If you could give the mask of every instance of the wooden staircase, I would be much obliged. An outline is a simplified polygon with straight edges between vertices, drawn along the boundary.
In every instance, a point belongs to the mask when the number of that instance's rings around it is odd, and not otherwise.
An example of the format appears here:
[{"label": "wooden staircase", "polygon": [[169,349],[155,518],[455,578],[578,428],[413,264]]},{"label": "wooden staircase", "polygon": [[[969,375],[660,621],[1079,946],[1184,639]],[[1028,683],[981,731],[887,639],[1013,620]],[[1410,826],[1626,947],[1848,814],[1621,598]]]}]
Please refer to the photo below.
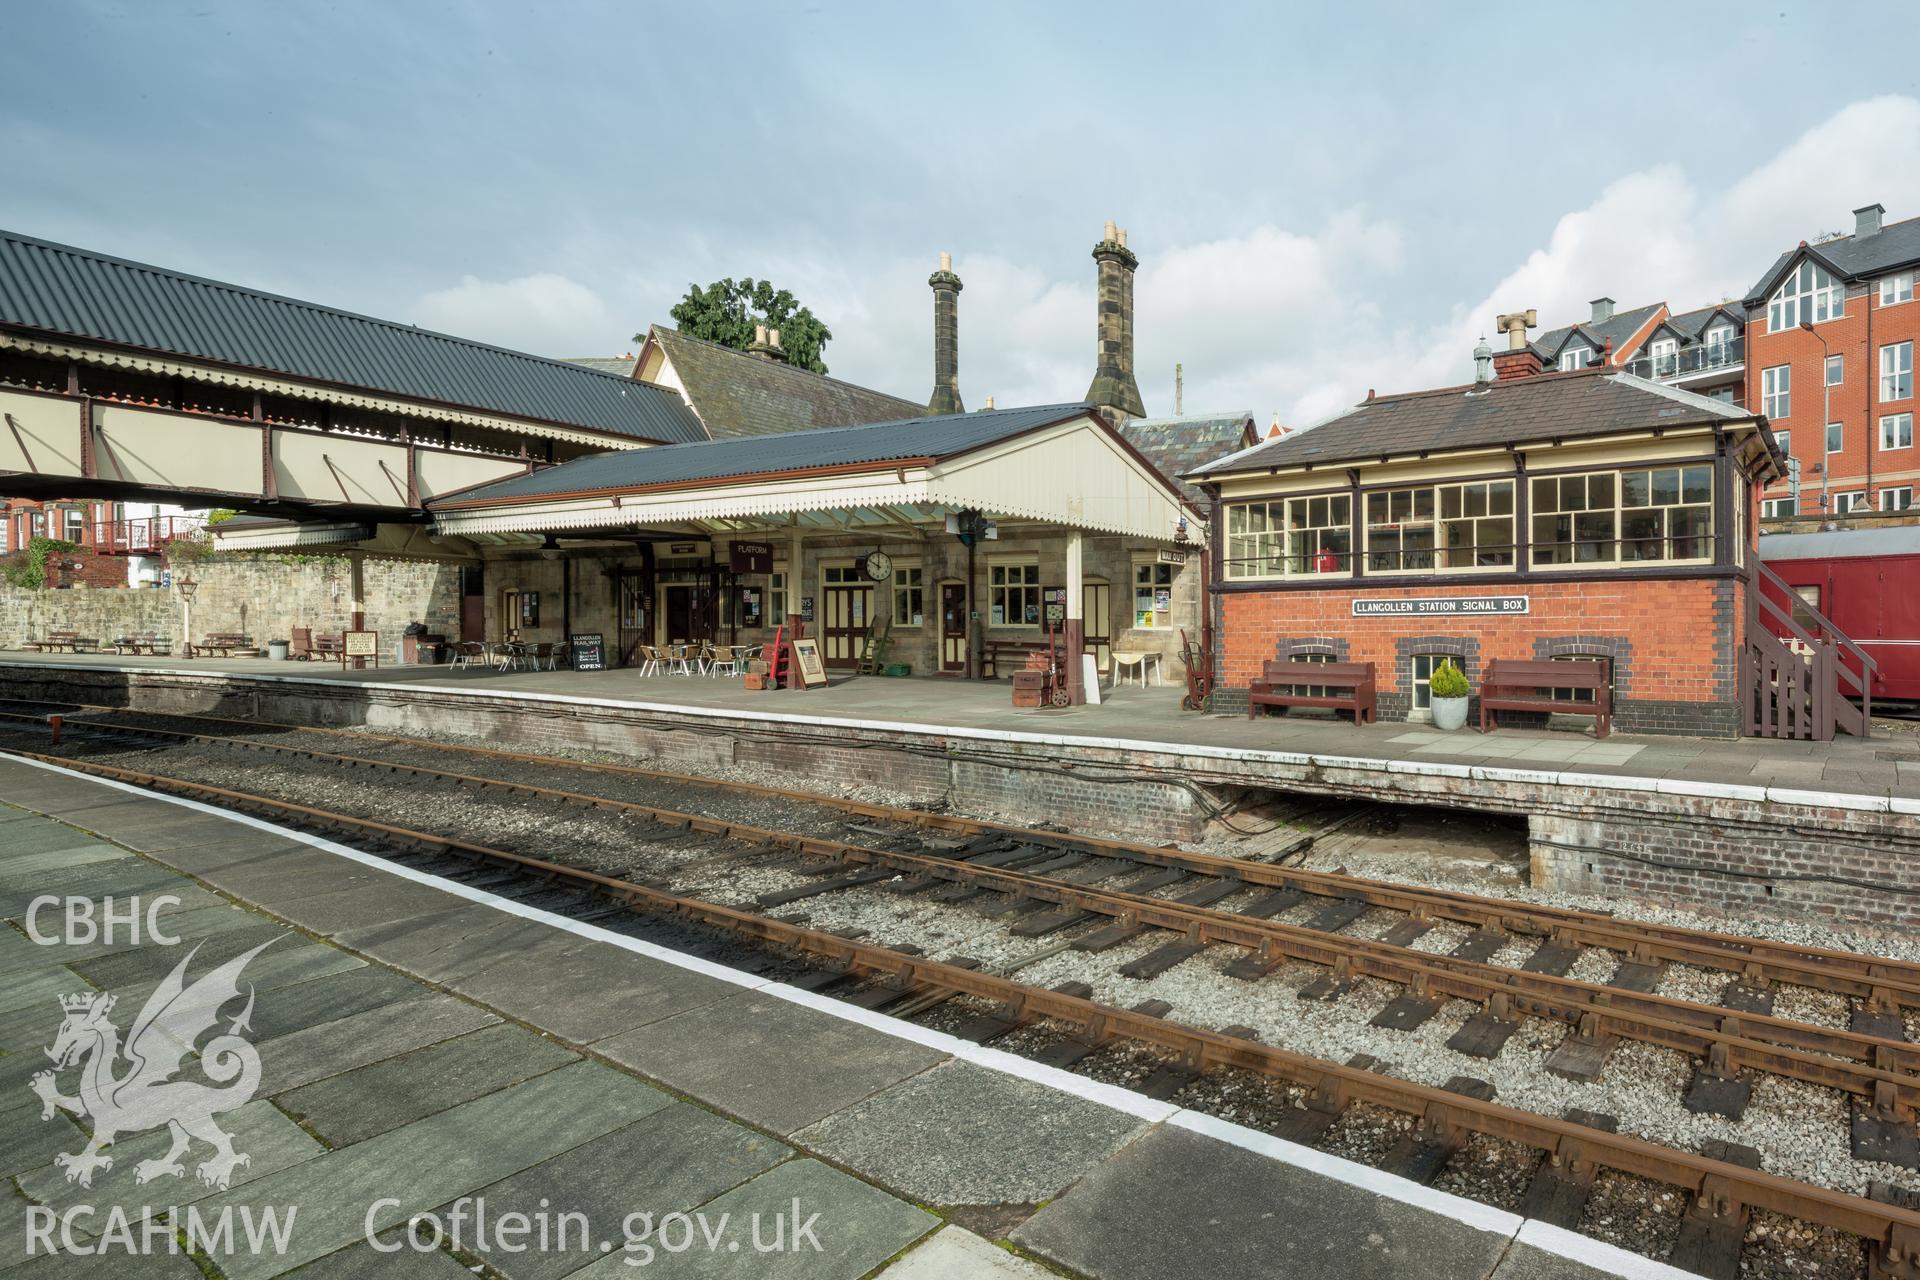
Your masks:
[{"label": "wooden staircase", "polygon": [[1840,730],[1859,737],[1871,736],[1871,677],[1877,666],[1871,657],[1763,563],[1756,563],[1757,573],[1749,587],[1739,676],[1745,733],[1749,736],[1828,741]]}]

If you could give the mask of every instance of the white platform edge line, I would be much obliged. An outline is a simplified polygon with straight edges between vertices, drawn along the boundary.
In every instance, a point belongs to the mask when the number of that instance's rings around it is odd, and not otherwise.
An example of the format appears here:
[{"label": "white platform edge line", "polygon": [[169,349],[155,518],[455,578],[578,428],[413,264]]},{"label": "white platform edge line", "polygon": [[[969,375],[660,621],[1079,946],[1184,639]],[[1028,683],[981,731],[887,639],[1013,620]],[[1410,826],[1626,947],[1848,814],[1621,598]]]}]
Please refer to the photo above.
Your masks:
[{"label": "white platform edge line", "polygon": [[1286,1164],[1460,1222],[1476,1229],[1517,1239],[1539,1249],[1630,1280],[1698,1280],[1697,1276],[1603,1243],[1229,1122],[952,1036],[694,957],[407,868],[312,834],[300,832],[183,797],[169,795],[2,752],[1,759],[145,798],[158,800],[289,839],[366,866],[525,919],[539,922],[748,990],[786,1000],[977,1065],[1117,1110],[1152,1124],[1164,1122]]},{"label": "white platform edge line", "polygon": [[[731,719],[832,728],[848,728],[1048,746],[1069,746],[1246,761],[1301,767],[1342,767],[1345,760],[1361,760],[1368,769],[1382,769],[1396,762],[1385,759],[1317,756],[1311,753],[1270,751],[1199,744],[1053,734],[808,715],[794,715],[503,689],[491,696],[565,705],[603,706],[708,719]],[[396,692],[423,691],[472,695],[478,691],[455,685],[331,681],[280,675],[73,663],[50,664],[0,658],[0,666],[42,671],[67,669],[188,676],[215,676],[288,683],[319,683]],[[1726,799],[1729,785],[1658,778],[1646,775],[1562,773],[1552,774],[1550,785],[1643,791],[1710,799]],[[1888,813],[1889,797],[1860,794],[1764,789],[1766,800],[1814,807]],[[1461,771],[1453,776],[1470,776],[1476,767],[1485,781],[1540,785],[1540,770],[1453,765]],[[1451,774],[1444,760],[1399,763],[1440,765]]]},{"label": "white platform edge line", "polygon": [[1625,1280],[1702,1280],[1699,1275],[1539,1220],[1526,1219],[1516,1238],[1518,1242],[1617,1276]]},{"label": "white platform edge line", "polygon": [[1479,1230],[1508,1237],[1517,1237],[1526,1220],[1511,1212],[1460,1197],[1400,1177],[1207,1114],[1183,1109],[1171,1118],[1170,1124],[1394,1201],[1439,1214]]}]

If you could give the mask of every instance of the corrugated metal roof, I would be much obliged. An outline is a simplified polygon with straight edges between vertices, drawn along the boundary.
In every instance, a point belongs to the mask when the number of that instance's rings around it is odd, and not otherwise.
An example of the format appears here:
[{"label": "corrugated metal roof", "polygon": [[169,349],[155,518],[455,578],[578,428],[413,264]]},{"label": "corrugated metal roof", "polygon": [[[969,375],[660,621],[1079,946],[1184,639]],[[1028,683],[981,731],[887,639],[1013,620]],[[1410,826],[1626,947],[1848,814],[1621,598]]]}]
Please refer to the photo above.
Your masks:
[{"label": "corrugated metal roof", "polygon": [[1711,422],[1747,420],[1755,415],[1734,406],[1604,368],[1494,382],[1483,389],[1470,386],[1371,399],[1320,425],[1200,467],[1190,475],[1230,474],[1288,467],[1367,461],[1379,457],[1503,445],[1556,438],[1578,438]]},{"label": "corrugated metal roof", "polygon": [[649,336],[660,346],[711,438],[772,435],[805,430],[902,420],[927,413],[922,404],[694,337],[663,326],[653,326]]},{"label": "corrugated metal roof", "polygon": [[676,394],[590,369],[0,230],[0,325],[116,345],[506,415],[574,426],[641,440],[678,442],[702,439],[706,433]]},{"label": "corrugated metal roof", "polygon": [[599,454],[429,502],[429,509],[446,510],[502,500],[729,479],[810,468],[849,466],[928,457],[939,459],[958,455],[1041,426],[1066,421],[1091,411],[1086,404],[1058,405],[968,413]]},{"label": "corrugated metal roof", "polygon": [[1762,534],[1758,545],[1762,562],[1812,559],[1849,558],[1889,555],[1920,555],[1920,525],[1894,525],[1872,528],[1824,530],[1801,533]]}]

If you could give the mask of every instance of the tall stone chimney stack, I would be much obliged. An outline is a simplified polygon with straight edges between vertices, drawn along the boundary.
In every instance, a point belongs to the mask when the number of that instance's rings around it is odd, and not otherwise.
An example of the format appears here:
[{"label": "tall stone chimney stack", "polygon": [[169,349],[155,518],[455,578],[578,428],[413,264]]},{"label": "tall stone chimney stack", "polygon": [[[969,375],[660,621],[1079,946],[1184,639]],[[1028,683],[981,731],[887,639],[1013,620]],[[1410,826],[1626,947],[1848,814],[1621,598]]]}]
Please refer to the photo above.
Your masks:
[{"label": "tall stone chimney stack", "polygon": [[1097,371],[1085,398],[1115,421],[1145,416],[1144,404],[1135,379],[1133,364],[1133,278],[1139,259],[1128,249],[1126,232],[1110,220],[1105,223],[1103,240],[1091,252],[1098,266],[1097,343]]},{"label": "tall stone chimney stack", "polygon": [[957,298],[964,285],[952,269],[951,253],[942,252],[938,269],[930,276],[928,282],[934,293],[934,387],[928,407],[930,412],[936,415],[965,412],[957,382]]}]

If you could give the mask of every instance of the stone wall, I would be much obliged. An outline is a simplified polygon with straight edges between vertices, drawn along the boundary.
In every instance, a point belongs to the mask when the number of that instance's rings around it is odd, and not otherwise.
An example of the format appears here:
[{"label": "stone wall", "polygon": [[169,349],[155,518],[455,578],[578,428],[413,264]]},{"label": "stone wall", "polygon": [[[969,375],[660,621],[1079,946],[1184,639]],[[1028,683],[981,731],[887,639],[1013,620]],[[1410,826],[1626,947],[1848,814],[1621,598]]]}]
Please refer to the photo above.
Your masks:
[{"label": "stone wall", "polygon": [[[190,574],[199,584],[191,614],[196,639],[214,632],[241,632],[263,645],[268,639],[289,639],[293,626],[310,626],[316,633],[343,630],[350,622],[349,564],[344,557],[286,556],[224,556],[194,566]],[[54,630],[72,630],[109,644],[115,637],[137,632],[156,632],[172,638],[177,653],[183,639],[184,610],[177,590],[86,588],[24,590],[0,584],[0,649],[15,649]],[[364,565],[365,626],[379,631],[383,654],[396,654],[401,634],[409,621],[423,621],[431,631],[454,636],[458,631],[459,573],[455,565],[370,559]]]}]

